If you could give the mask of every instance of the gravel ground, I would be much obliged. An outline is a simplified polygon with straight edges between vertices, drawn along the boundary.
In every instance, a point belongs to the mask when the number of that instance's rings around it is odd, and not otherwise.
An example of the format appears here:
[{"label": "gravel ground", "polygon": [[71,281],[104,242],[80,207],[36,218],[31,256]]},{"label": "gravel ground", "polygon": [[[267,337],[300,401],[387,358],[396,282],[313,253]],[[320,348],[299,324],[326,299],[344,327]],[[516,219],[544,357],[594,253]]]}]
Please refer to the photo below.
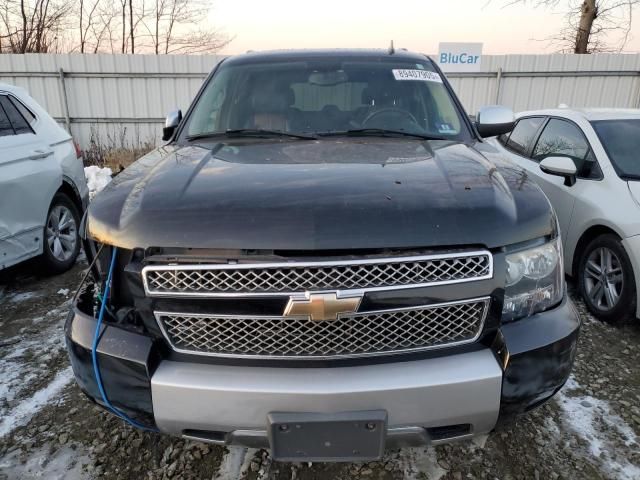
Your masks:
[{"label": "gravel ground", "polygon": [[271,462],[267,451],[235,448],[227,449],[134,430],[91,404],[75,386],[64,347],[63,326],[73,292],[86,266],[81,263],[69,272],[54,278],[40,278],[32,264],[0,274],[0,479],[89,479],[93,478],[126,479],[326,479],[331,478],[412,479],[599,479],[603,478],[640,479],[640,322],[610,326],[593,319],[580,302],[576,302],[583,319],[583,327],[576,367],[570,381],[554,400],[521,419],[508,430],[469,442],[431,448],[406,449],[388,452],[382,461],[365,464],[291,464]]}]

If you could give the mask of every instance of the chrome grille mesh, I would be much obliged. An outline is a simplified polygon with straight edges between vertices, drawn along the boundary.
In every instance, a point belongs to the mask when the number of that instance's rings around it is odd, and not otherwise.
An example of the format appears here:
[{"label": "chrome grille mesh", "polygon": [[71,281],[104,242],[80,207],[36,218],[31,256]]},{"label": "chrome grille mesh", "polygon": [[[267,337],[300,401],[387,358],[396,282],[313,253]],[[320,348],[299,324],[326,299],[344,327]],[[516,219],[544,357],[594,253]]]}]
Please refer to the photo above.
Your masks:
[{"label": "chrome grille mesh", "polygon": [[422,350],[476,341],[482,329],[489,299],[483,298],[463,302],[343,315],[332,321],[312,321],[305,318],[261,317],[160,313],[155,313],[167,338],[175,350],[186,352],[220,356],[249,356],[279,358],[311,358],[370,355],[392,352]]},{"label": "chrome grille mesh", "polygon": [[143,277],[147,294],[172,296],[187,295],[199,296],[216,295],[229,295],[282,294],[306,291],[387,288],[489,278],[492,273],[492,261],[489,252],[476,252],[456,255],[392,258],[364,261],[333,262],[328,264],[322,262],[239,265],[148,266],[143,269]]}]

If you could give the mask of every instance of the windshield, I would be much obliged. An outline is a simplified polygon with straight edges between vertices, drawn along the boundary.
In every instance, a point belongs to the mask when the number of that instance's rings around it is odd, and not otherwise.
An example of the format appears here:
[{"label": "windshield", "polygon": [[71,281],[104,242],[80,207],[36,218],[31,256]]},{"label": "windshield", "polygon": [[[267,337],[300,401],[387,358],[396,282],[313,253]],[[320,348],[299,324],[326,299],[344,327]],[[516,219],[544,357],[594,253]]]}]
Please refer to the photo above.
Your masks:
[{"label": "windshield", "polygon": [[614,166],[616,171],[620,177],[627,178],[640,179],[640,119],[622,119],[620,120],[611,120],[593,121],[592,124],[606,152]]},{"label": "windshield", "polygon": [[243,130],[317,135],[347,133],[376,134],[378,130],[389,130],[426,136],[451,139],[469,138],[469,133],[446,87],[427,59],[423,63],[375,58],[375,60],[347,60],[341,61],[321,59],[272,63],[222,64],[201,95],[182,134],[185,138]]}]

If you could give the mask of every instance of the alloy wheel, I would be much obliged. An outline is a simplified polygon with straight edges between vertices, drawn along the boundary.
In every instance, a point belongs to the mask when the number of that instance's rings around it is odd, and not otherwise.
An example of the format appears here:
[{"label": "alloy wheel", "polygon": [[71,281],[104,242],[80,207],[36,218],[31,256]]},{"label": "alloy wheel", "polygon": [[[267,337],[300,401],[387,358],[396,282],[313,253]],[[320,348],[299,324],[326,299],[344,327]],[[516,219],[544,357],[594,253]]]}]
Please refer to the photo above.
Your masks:
[{"label": "alloy wheel", "polygon": [[584,270],[584,284],[586,293],[593,306],[604,312],[612,310],[618,304],[624,285],[624,276],[620,260],[616,254],[610,249],[606,247],[601,247],[592,251],[587,259]]},{"label": "alloy wheel", "polygon": [[74,254],[76,248],[77,238],[77,228],[75,219],[70,209],[63,205],[56,205],[50,212],[47,222],[46,231],[46,240],[50,251],[54,258],[60,262],[64,262],[70,259]]}]

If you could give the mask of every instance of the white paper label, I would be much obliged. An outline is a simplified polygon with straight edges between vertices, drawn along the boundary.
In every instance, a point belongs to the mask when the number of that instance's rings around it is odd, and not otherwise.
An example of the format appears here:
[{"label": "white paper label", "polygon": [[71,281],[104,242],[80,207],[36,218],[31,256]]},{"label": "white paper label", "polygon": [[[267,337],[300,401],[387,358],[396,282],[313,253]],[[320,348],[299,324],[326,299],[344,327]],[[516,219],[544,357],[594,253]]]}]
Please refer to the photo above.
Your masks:
[{"label": "white paper label", "polygon": [[392,70],[395,80],[404,81],[426,81],[433,82],[442,83],[442,79],[438,73],[424,70],[412,69],[394,69]]}]

